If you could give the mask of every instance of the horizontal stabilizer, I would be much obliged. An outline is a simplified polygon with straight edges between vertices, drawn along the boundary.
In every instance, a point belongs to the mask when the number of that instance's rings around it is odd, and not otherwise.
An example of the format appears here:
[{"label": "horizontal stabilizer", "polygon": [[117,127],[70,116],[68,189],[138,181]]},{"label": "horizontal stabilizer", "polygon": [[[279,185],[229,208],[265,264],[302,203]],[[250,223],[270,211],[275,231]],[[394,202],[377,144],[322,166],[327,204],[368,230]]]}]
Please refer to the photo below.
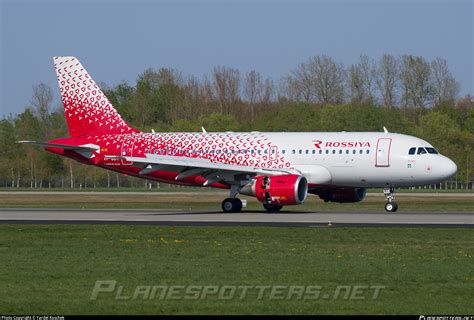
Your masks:
[{"label": "horizontal stabilizer", "polygon": [[67,150],[82,151],[98,151],[100,150],[99,146],[93,145],[80,145],[82,146],[73,145],[59,144],[43,142],[31,141],[17,141],[17,143],[25,144],[29,144],[36,145],[44,147],[59,148]]}]

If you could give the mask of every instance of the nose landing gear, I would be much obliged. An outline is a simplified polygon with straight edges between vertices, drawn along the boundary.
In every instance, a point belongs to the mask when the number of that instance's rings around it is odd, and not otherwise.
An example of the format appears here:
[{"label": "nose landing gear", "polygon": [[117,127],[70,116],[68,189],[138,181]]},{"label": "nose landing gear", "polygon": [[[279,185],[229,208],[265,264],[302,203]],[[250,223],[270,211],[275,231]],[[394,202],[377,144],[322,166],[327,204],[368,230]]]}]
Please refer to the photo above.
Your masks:
[{"label": "nose landing gear", "polygon": [[396,212],[398,209],[398,205],[394,200],[394,188],[392,187],[385,187],[383,191],[387,201],[385,204],[385,210],[388,212]]}]

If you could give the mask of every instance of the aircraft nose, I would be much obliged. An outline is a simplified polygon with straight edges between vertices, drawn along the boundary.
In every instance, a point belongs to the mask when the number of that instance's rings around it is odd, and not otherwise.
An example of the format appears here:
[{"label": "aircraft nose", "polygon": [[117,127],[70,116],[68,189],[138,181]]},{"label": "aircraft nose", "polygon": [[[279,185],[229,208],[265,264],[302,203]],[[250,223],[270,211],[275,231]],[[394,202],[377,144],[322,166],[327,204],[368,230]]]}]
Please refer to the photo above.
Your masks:
[{"label": "aircraft nose", "polygon": [[443,179],[448,179],[452,177],[456,174],[457,170],[457,165],[450,159],[446,157],[445,156],[442,162],[442,175]]}]

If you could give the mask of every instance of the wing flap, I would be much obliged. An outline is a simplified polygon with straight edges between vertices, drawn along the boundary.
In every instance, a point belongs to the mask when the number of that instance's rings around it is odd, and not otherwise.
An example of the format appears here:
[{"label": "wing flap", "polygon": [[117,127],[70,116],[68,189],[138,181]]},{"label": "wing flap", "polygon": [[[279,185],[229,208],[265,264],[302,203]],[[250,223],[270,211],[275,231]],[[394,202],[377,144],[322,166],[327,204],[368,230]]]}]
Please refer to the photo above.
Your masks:
[{"label": "wing flap", "polygon": [[153,156],[141,157],[125,157],[126,161],[142,164],[146,164],[148,168],[146,171],[148,173],[152,172],[155,167],[157,171],[162,166],[183,167],[215,170],[224,171],[229,171],[237,173],[264,174],[271,175],[292,174],[296,172],[294,169],[264,168],[249,166],[238,165],[213,162],[207,159],[170,156],[166,156],[162,155],[158,156],[152,155]]}]

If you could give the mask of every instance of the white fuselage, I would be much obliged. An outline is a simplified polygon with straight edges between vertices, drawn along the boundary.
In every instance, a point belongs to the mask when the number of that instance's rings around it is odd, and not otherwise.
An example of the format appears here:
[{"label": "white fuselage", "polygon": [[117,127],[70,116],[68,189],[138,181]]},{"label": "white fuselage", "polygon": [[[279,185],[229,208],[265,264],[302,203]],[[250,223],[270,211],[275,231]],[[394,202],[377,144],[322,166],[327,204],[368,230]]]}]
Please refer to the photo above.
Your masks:
[{"label": "white fuselage", "polygon": [[448,179],[456,172],[457,168],[453,161],[443,155],[427,153],[419,154],[409,154],[410,148],[426,147],[433,148],[430,144],[423,140],[412,136],[392,133],[362,132],[336,132],[289,133],[264,133],[275,146],[277,154],[281,154],[290,162],[293,167],[307,177],[309,184],[327,184],[358,187],[382,187],[389,185],[394,187],[423,185],[436,183]]}]

